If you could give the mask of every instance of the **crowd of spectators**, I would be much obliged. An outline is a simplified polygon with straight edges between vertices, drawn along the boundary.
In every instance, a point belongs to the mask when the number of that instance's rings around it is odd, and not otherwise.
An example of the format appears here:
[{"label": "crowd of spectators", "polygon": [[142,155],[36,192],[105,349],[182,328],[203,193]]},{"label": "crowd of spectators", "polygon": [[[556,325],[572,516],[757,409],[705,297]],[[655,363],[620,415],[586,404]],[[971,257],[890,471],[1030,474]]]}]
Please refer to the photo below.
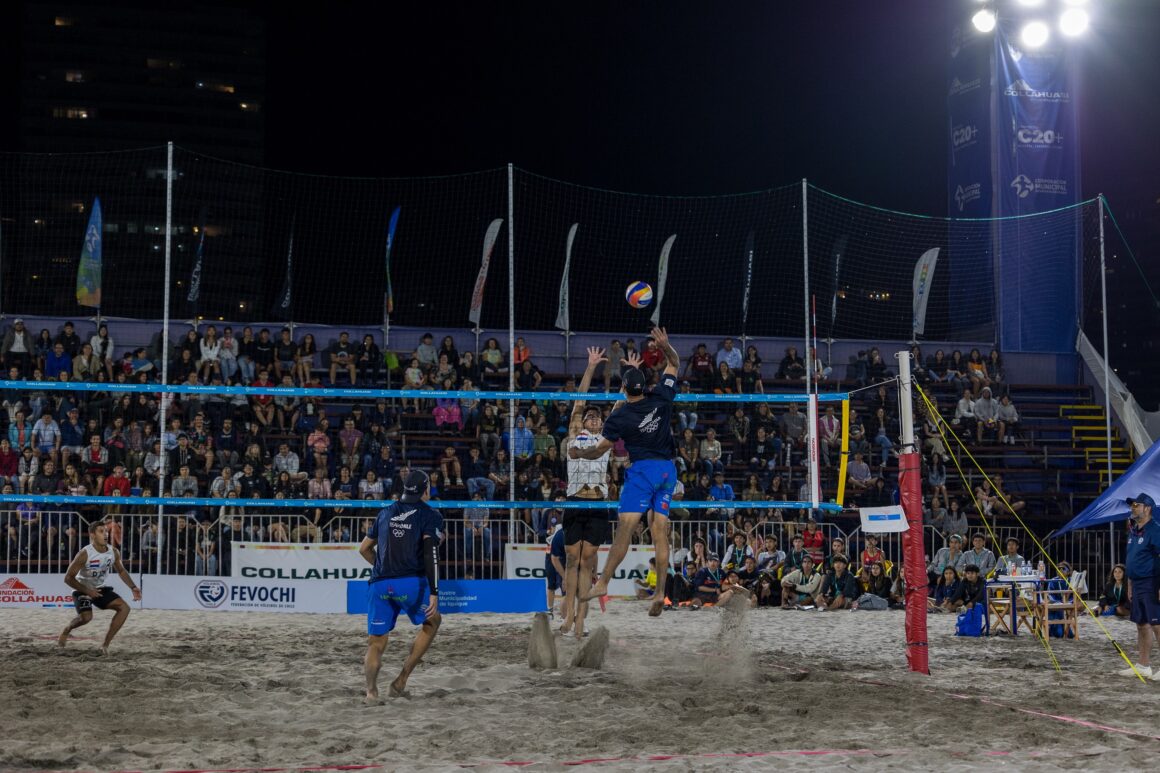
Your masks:
[{"label": "crowd of spectators", "polygon": [[[557,502],[566,488],[566,462],[559,443],[566,436],[572,403],[551,398],[549,383],[574,392],[574,379],[546,374],[523,337],[509,354],[490,338],[479,352],[459,351],[453,337],[422,336],[411,353],[383,352],[370,334],[357,343],[344,331],[329,343],[279,330],[206,326],[186,331],[166,354],[169,384],[221,386],[384,386],[389,372],[402,376],[392,384],[414,389],[462,389],[458,397],[365,400],[365,404],[311,396],[167,393],[161,384],[162,354],[142,348],[118,350],[105,324],[82,336],[73,323],[33,335],[18,318],[0,342],[0,361],[10,380],[86,381],[102,386],[96,391],[8,389],[1,394],[0,471],[5,493],[124,496],[127,505],[103,511],[147,516],[151,509],[132,505],[132,496],[217,497],[239,500],[237,506],[176,508],[167,534],[158,534],[157,521],[144,516],[124,539],[142,558],[151,552],[188,571],[228,566],[227,545],[236,535],[271,540],[351,541],[361,539],[369,511],[338,507],[256,516],[244,503],[253,498],[384,499],[397,495],[411,464],[430,471],[433,498],[542,500],[544,507],[522,511],[529,538],[542,540],[562,517]],[[679,403],[676,412],[679,482],[671,511],[674,519],[711,522],[701,535],[712,552],[721,552],[735,534],[749,534],[769,523],[795,522],[809,539],[809,522],[823,514],[806,510],[732,507],[691,511],[682,501],[808,501],[803,463],[809,427],[803,405]],[[889,504],[894,498],[899,430],[891,372],[876,348],[851,361],[846,378],[878,388],[851,417],[847,505]],[[833,370],[811,351],[808,362],[791,346],[775,364],[766,364],[756,346],[739,347],[728,337],[712,353],[706,343],[693,346],[679,376],[681,393],[761,394],[769,380],[785,383],[834,377]],[[955,424],[971,440],[1014,438],[1018,422],[1006,393],[995,402],[989,393],[1005,382],[997,352],[982,363],[975,350],[959,368],[960,352],[947,359],[939,351],[919,370],[923,378],[964,388]],[[75,517],[27,504],[3,514],[9,554],[70,556],[81,537]],[[930,484],[929,519],[942,532],[965,531],[957,499],[946,499],[945,464],[948,452],[931,419],[919,420]],[[650,381],[659,378],[664,356],[651,340],[613,340],[595,383],[610,392],[619,386],[622,359],[638,352]],[[827,406],[818,423],[824,490],[834,490],[843,432],[833,406]],[[462,511],[465,534],[479,538],[478,558],[494,557],[499,541],[486,506]],[[507,386],[510,368],[518,391],[537,392],[534,400],[520,401],[510,430],[507,401],[478,400],[469,393],[479,388]],[[621,444],[612,451],[610,498],[616,499],[628,456]],[[117,384],[156,384],[157,392],[124,393]],[[79,511],[86,520],[104,514],[95,506]],[[192,544],[171,556],[160,545]]]}]

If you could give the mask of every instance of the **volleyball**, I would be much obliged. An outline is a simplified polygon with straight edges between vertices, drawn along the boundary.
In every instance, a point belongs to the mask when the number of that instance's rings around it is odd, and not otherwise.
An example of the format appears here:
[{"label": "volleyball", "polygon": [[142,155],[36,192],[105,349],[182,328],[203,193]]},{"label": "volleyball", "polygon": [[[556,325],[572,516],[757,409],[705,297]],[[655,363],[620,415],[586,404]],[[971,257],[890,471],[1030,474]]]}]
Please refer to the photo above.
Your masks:
[{"label": "volleyball", "polygon": [[653,292],[651,287],[648,283],[642,282],[633,282],[627,287],[625,295],[626,299],[630,306],[637,308],[642,308],[646,307],[651,303],[653,296]]}]

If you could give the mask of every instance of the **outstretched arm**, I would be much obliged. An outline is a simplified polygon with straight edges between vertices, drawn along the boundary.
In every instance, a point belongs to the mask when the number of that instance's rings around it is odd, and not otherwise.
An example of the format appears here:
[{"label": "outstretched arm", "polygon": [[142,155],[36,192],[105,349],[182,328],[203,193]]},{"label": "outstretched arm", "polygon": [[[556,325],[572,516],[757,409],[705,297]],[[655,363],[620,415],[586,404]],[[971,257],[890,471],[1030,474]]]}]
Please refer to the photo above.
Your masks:
[{"label": "outstretched arm", "polygon": [[585,449],[579,449],[574,446],[569,449],[568,454],[569,458],[574,459],[581,459],[594,460],[598,459],[605,453],[613,448],[614,442],[606,438],[602,438],[598,444],[592,447]]},{"label": "outstretched arm", "polygon": [[[596,367],[602,363],[607,362],[604,350],[599,347],[588,347],[588,362],[577,391],[584,393],[589,391]],[[575,436],[581,429],[583,415],[586,404],[584,399],[574,401],[569,428],[569,436]]]},{"label": "outstretched arm", "polygon": [[670,342],[666,330],[660,327],[654,327],[650,334],[659,348],[664,352],[666,360],[665,375],[677,376],[679,370],[680,360],[679,356],[675,349]]}]

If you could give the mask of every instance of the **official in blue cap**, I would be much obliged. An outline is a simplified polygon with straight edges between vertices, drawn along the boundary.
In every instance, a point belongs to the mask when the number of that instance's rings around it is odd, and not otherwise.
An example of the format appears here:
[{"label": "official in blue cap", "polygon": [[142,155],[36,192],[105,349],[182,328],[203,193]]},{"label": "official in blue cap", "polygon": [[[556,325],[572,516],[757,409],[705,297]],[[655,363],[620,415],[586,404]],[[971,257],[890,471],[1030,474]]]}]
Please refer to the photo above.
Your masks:
[{"label": "official in blue cap", "polygon": [[1129,618],[1137,624],[1139,656],[1135,666],[1119,671],[1120,675],[1133,677],[1137,675],[1160,682],[1160,667],[1153,669],[1150,662],[1150,654],[1153,639],[1160,644],[1160,599],[1157,592],[1160,587],[1160,525],[1153,518],[1154,499],[1145,492],[1137,496],[1124,500],[1130,505],[1132,524],[1129,529],[1127,555],[1125,563],[1127,576],[1129,580],[1130,608]]}]

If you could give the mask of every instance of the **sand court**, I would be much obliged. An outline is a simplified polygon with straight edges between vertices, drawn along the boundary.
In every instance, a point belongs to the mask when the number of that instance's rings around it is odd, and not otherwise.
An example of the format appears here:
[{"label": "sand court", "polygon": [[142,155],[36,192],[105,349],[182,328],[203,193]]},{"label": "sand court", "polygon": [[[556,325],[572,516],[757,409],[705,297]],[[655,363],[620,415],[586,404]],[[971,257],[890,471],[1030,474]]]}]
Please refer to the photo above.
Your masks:
[{"label": "sand court", "polygon": [[[672,612],[651,620],[642,602],[616,601],[589,623],[609,630],[601,669],[570,666],[583,642],[557,635],[558,668],[532,671],[527,664],[532,615],[448,615],[434,645],[407,685],[412,697],[368,707],[362,701],[363,618],[337,615],[135,611],[107,658],[95,652],[109,616],[101,614],[61,653],[53,643],[69,614],[66,610],[4,610],[0,617],[2,768],[24,770],[184,770],[358,766],[386,770],[527,769],[672,770],[762,770],[784,763],[815,769],[963,770],[1012,763],[1031,769],[1125,769],[1150,767],[1160,750],[1160,686],[1110,675],[1123,664],[1089,620],[1079,641],[1051,640],[1063,671],[1056,675],[1035,638],[954,638],[952,615],[930,618],[931,678],[906,672],[900,612],[799,612],[737,609]],[[415,633],[408,625],[387,646],[380,688],[394,675]],[[1131,653],[1135,637],[1134,626],[1112,619],[1108,627]]]}]

